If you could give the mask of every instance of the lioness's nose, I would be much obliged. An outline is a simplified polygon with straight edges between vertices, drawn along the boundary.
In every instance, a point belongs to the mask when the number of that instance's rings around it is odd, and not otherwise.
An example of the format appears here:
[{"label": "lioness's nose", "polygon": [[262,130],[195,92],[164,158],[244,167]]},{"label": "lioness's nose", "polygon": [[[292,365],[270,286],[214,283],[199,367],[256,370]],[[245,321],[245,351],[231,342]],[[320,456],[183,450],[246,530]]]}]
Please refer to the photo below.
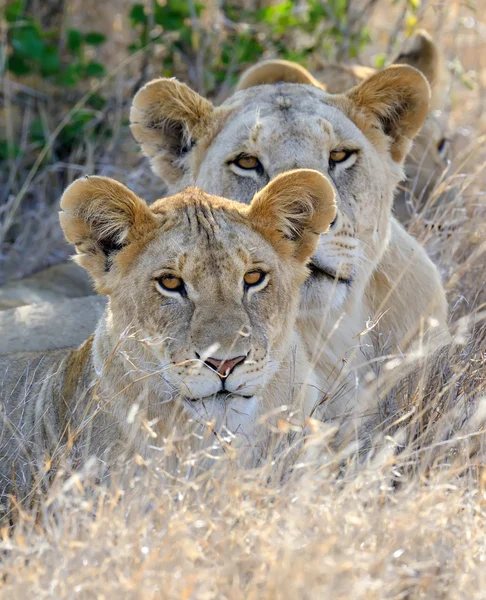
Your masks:
[{"label": "lioness's nose", "polygon": [[223,379],[227,378],[235,368],[238,365],[246,360],[246,356],[239,356],[234,358],[226,360],[216,359],[218,358],[209,357],[205,360],[205,364],[206,364],[213,369],[215,369],[219,376]]}]

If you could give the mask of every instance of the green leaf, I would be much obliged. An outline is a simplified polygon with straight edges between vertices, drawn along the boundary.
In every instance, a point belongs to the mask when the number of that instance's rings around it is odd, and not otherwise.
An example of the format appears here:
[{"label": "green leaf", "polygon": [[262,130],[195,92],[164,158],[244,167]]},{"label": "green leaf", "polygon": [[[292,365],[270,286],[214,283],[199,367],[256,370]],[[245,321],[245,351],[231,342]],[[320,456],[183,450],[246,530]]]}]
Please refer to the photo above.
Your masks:
[{"label": "green leaf", "polygon": [[24,0],[15,0],[15,1],[8,3],[4,10],[5,19],[11,23],[17,21],[22,14],[24,10]]},{"label": "green leaf", "polygon": [[14,159],[21,155],[22,151],[20,147],[13,143],[10,143],[6,140],[0,139],[0,160]]},{"label": "green leaf", "polygon": [[155,11],[154,18],[155,23],[162,26],[166,31],[175,31],[184,30],[185,24],[185,20],[189,17],[185,16],[181,16],[180,14],[174,13],[167,11],[165,8],[160,10]]},{"label": "green leaf", "polygon": [[307,56],[311,51],[311,49],[305,49],[300,51],[292,50],[285,50],[282,54],[283,58],[290,61],[299,63],[304,67]]},{"label": "green leaf", "polygon": [[106,36],[100,33],[94,32],[92,32],[85,35],[84,40],[88,45],[97,46],[103,44],[106,40]]},{"label": "green leaf", "polygon": [[56,73],[60,71],[61,65],[57,47],[49,46],[45,47],[43,53],[40,55],[39,60],[41,67],[42,74],[48,76]]},{"label": "green leaf", "polygon": [[145,13],[145,9],[143,4],[138,3],[133,5],[131,10],[129,14],[129,18],[131,19],[133,25],[142,23],[143,24],[148,22],[148,18]]},{"label": "green leaf", "polygon": [[77,30],[73,29],[69,29],[67,33],[67,44],[70,51],[77,54],[82,46],[83,42],[83,36],[81,32]]},{"label": "green leaf", "polygon": [[256,61],[260,57],[264,50],[264,49],[260,42],[247,34],[242,34],[236,37],[233,52],[235,52],[238,58],[238,62],[243,63],[250,63]]},{"label": "green leaf", "polygon": [[333,5],[334,3],[333,10],[333,11],[336,17],[344,23],[347,22],[347,10],[348,0],[334,0]]},{"label": "green leaf", "polygon": [[14,54],[8,57],[8,69],[13,73],[18,76],[23,76],[29,74],[31,71],[31,69],[27,62],[22,57],[17,54]]},{"label": "green leaf", "polygon": [[88,99],[87,104],[89,106],[96,110],[102,110],[106,104],[106,99],[104,98],[99,94],[94,94]]},{"label": "green leaf", "polygon": [[82,67],[78,64],[74,64],[67,67],[64,72],[59,74],[56,79],[57,83],[62,86],[69,87],[73,86],[78,83],[81,77],[81,73]]},{"label": "green leaf", "polygon": [[104,75],[105,73],[105,68],[100,63],[93,61],[89,63],[88,63],[85,68],[85,76],[88,77],[100,77]]},{"label": "green leaf", "polygon": [[186,26],[186,22],[191,16],[191,12],[189,8],[189,3],[185,0],[167,0],[165,4],[162,7],[158,2],[154,3],[154,19],[155,23],[162,26],[165,31],[180,31],[180,33],[187,31]]},{"label": "green leaf", "polygon": [[93,118],[93,112],[86,110],[80,110],[73,113],[71,120],[60,133],[60,138],[63,143],[67,144],[71,144],[74,142],[83,140],[84,135],[84,131],[86,127]]},{"label": "green leaf", "polygon": [[14,49],[20,56],[34,60],[35,60],[44,52],[44,42],[41,35],[35,26],[31,25],[20,27],[12,30],[11,44]]},{"label": "green leaf", "polygon": [[379,69],[383,68],[385,66],[386,58],[387,58],[386,55],[387,54],[381,53],[375,57],[374,64],[375,62],[375,67]]},{"label": "green leaf", "polygon": [[45,133],[42,120],[39,116],[38,118],[34,119],[30,125],[29,132],[29,137],[32,142],[36,142],[45,143],[46,139]]}]

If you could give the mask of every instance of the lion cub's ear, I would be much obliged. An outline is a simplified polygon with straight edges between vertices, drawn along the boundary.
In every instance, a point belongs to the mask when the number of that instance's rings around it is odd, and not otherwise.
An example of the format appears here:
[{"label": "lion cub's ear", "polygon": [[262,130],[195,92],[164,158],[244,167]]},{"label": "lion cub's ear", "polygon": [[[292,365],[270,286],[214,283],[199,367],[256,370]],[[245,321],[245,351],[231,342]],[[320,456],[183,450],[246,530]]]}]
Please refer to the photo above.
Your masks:
[{"label": "lion cub's ear", "polygon": [[324,87],[303,67],[296,63],[290,61],[277,59],[263,61],[246,70],[241,77],[236,88],[236,92],[253,87],[266,84],[273,84],[281,82],[290,83],[307,84],[322,88]]},{"label": "lion cub's ear", "polygon": [[430,88],[424,76],[414,68],[404,65],[395,65],[373,75],[363,82],[349,91],[346,96],[364,117],[366,122],[370,117],[374,117],[379,128],[392,139],[390,149],[393,160],[397,162],[402,162],[410,147],[412,139],[420,129],[428,113],[430,96]]},{"label": "lion cub's ear", "polygon": [[59,214],[61,226],[68,241],[75,245],[77,253],[76,262],[85,268],[94,280],[97,290],[101,293],[110,293],[110,271],[115,254],[137,239],[155,225],[155,218],[144,201],[139,198],[123,185],[109,178],[103,177],[90,177],[76,180],[64,192],[60,205],[62,210]]},{"label": "lion cub's ear", "polygon": [[336,215],[335,193],[331,183],[319,172],[307,169],[299,169],[278,175],[254,197],[248,209],[248,215],[253,225],[277,250],[282,256],[294,256],[299,262],[306,262],[315,250],[320,235],[328,230]]},{"label": "lion cub's ear", "polygon": [[144,154],[150,158],[153,171],[170,184],[177,184],[184,175],[184,159],[193,145],[210,129],[214,115],[214,106],[186,85],[174,79],[159,78],[150,82],[140,89],[134,97],[130,113],[130,126],[132,133],[141,146]]}]

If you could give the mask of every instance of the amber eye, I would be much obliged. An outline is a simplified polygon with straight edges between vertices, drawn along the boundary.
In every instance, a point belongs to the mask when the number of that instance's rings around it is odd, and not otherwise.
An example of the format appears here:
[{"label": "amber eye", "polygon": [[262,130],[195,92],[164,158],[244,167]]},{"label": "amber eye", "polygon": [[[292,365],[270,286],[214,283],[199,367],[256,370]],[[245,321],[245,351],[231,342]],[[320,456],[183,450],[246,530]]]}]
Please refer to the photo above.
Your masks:
[{"label": "amber eye", "polygon": [[169,291],[176,292],[181,292],[184,288],[184,284],[182,279],[178,277],[171,275],[167,275],[159,278],[157,280],[158,285],[162,288]]},{"label": "amber eye", "polygon": [[260,161],[256,157],[244,155],[239,156],[234,162],[237,166],[243,169],[248,170],[254,170],[262,168]]},{"label": "amber eye", "polygon": [[351,152],[346,150],[339,150],[335,151],[330,152],[330,160],[334,163],[339,163],[345,161],[351,154]]},{"label": "amber eye", "polygon": [[258,270],[254,270],[246,273],[244,277],[244,281],[246,286],[255,286],[263,282],[266,276],[265,272]]}]

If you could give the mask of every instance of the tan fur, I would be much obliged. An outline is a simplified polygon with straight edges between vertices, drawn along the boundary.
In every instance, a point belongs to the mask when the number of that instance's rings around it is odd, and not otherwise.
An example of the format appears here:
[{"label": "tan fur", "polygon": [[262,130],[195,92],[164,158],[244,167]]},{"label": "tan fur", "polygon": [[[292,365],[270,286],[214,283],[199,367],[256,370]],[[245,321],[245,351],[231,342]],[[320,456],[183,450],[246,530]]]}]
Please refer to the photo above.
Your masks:
[{"label": "tan fur", "polygon": [[[358,85],[343,99],[347,114],[369,135],[373,135],[377,123],[370,122],[370,115],[385,123],[389,136],[393,139],[392,156],[398,163],[403,160],[409,149],[411,140],[416,134],[424,122],[428,112],[430,95],[425,79],[414,69],[406,70],[402,68],[392,67],[383,71],[383,77],[372,77],[372,84],[364,87]],[[328,85],[322,85],[298,64],[281,60],[268,60],[256,65],[244,73],[237,87],[238,91],[265,84],[272,84],[280,82],[306,84],[328,90]],[[359,72],[363,77],[358,79],[356,67],[352,72],[358,84],[372,74],[377,74],[372,69]],[[404,120],[400,118],[401,107],[406,103],[409,107]]]},{"label": "tan fur", "polygon": [[431,102],[431,110],[442,110],[447,93],[450,81],[450,76],[447,69],[445,59],[441,51],[428,32],[424,30],[419,30],[416,34],[409,39],[402,50],[392,62],[399,64],[407,64],[414,67],[423,73],[427,79],[432,89]]},{"label": "tan fur", "polygon": [[[254,453],[265,415],[291,411],[302,426],[320,397],[319,381],[313,374],[304,346],[295,328],[300,288],[309,273],[306,263],[336,215],[333,186],[320,174],[306,169],[279,175],[257,195],[249,206],[216,197],[192,187],[173,197],[154,202],[150,207],[122,185],[108,178],[94,177],[75,181],[65,192],[61,201],[61,223],[67,239],[76,246],[79,261],[91,276],[98,290],[107,291],[110,300],[93,335],[79,349],[43,353],[35,352],[0,356],[2,401],[4,426],[1,434],[0,497],[12,493],[21,501],[35,482],[42,490],[49,482],[55,464],[66,458],[68,467],[78,467],[92,455],[98,460],[97,474],[135,453],[156,458],[158,449],[171,435],[190,444],[199,444],[191,433],[203,433],[207,425],[217,435],[229,436],[229,446],[245,444]],[[159,283],[169,273],[184,280],[184,292],[170,292]],[[244,287],[244,273],[257,269],[266,274],[260,287]],[[218,360],[241,359],[235,369],[222,377],[217,372]],[[197,434],[203,445],[211,446],[215,438]]]},{"label": "tan fur", "polygon": [[[171,187],[175,191],[193,183],[208,191],[248,203],[254,191],[281,172],[294,167],[312,168],[327,175],[336,190],[338,212],[333,228],[323,237],[313,258],[313,275],[304,285],[299,324],[319,370],[328,377],[330,391],[338,389],[339,374],[347,373],[353,358],[371,353],[366,331],[377,320],[374,330],[381,342],[394,352],[404,352],[417,339],[446,339],[436,334],[447,329],[447,307],[439,273],[422,248],[391,215],[394,189],[403,176],[402,163],[414,137],[427,115],[429,90],[426,80],[417,70],[405,65],[397,65],[376,73],[345,94],[332,95],[315,86],[283,82],[241,90],[213,112],[213,120],[201,137],[193,137],[190,151],[171,155],[164,131],[158,131],[158,144],[166,162],[162,163],[145,138],[154,134],[146,117],[153,109],[149,101],[166,96],[168,83],[163,79],[152,81],[137,93],[131,115],[132,129],[143,150],[151,159],[154,171],[165,179],[165,167],[170,157],[179,165],[180,177]],[[353,381],[354,399],[341,395],[327,414],[348,414],[346,406],[360,406],[357,379]],[[330,152],[344,147],[356,148],[358,154],[351,155],[348,167],[336,165],[332,170],[329,162]],[[249,172],[234,166],[233,161],[242,154],[258,157],[262,170]],[[184,114],[180,126],[184,129]]]},{"label": "tan fur", "polygon": [[[297,260],[304,260],[312,254],[318,243],[318,232],[327,231],[336,214],[335,204],[329,204],[328,208],[316,212],[315,207],[319,202],[319,198],[334,196],[333,188],[327,179],[323,178],[318,172],[309,170],[290,183],[288,176],[284,178],[280,176],[271,181],[256,197],[252,203],[252,211],[257,229],[272,243],[281,255],[294,255]],[[277,230],[276,223],[283,223]],[[297,245],[294,240],[296,236],[299,241]]]},{"label": "tan fur", "polygon": [[[419,70],[426,78],[431,88],[430,111],[415,139],[412,147],[405,161],[406,181],[400,185],[394,202],[395,214],[402,223],[407,224],[412,214],[424,209],[431,193],[447,168],[449,155],[448,129],[444,117],[438,112],[444,108],[450,78],[446,67],[444,58],[438,47],[426,31],[420,30],[409,39],[402,50],[392,62],[396,64],[407,64]],[[349,90],[377,72],[374,68],[357,65],[330,64],[322,62],[316,68],[316,78],[302,67],[289,61],[277,60],[268,60],[257,64],[246,71],[241,77],[237,89],[241,90],[266,83],[287,82],[295,82],[317,86],[332,94],[340,94]],[[448,202],[453,195],[445,194],[436,203]]]},{"label": "tan fur", "polygon": [[[405,161],[406,181],[401,184],[396,195],[394,206],[396,217],[406,225],[414,211],[421,211],[426,205],[431,193],[447,168],[449,156],[449,132],[445,118],[442,112],[445,106],[450,79],[445,59],[437,45],[425,30],[420,30],[407,41],[404,47],[392,62],[396,64],[408,64],[423,73],[431,87],[430,112],[421,129],[414,139],[413,145]],[[321,62],[317,67],[315,74],[320,85],[330,93],[339,94],[352,88],[375,73],[376,69],[359,65],[338,65]],[[445,194],[437,202],[442,203],[451,199],[451,194]]]},{"label": "tan fur", "polygon": [[[180,177],[180,170],[175,162],[167,158],[159,143],[159,132],[163,131],[167,133],[166,139],[170,146],[172,138],[172,147],[168,148],[167,154],[174,149],[173,145],[179,146],[182,139],[187,146],[193,137],[200,137],[203,131],[206,131],[211,121],[214,111],[211,103],[199,96],[195,96],[189,88],[175,80],[171,80],[161,94],[161,90],[147,90],[147,94],[132,105],[133,125],[132,133],[137,136],[138,127],[136,114],[139,108],[139,101],[143,104],[148,104],[152,107],[148,113],[144,113],[144,117],[150,124],[150,133],[147,132],[145,139],[148,155],[157,156],[157,161],[163,164],[167,179],[171,184]],[[181,114],[184,118],[181,122],[180,118]],[[183,129],[179,128],[183,122]]]},{"label": "tan fur", "polygon": [[238,91],[264,84],[271,84],[283,81],[290,83],[308,84],[321,87],[321,84],[304,68],[297,64],[284,60],[277,60],[263,61],[248,69],[243,75],[237,85],[236,91]]},{"label": "tan fur", "polygon": [[[426,77],[431,87],[431,112],[414,140],[412,148],[405,160],[406,181],[401,183],[395,196],[394,209],[396,217],[403,223],[408,223],[414,212],[423,210],[427,203],[431,192],[447,166],[449,153],[448,130],[443,116],[436,112],[444,108],[450,78],[446,66],[446,62],[439,48],[426,31],[420,30],[408,40],[393,62],[407,64],[420,70]],[[340,94],[355,86],[375,73],[376,69],[360,65],[329,64],[322,61],[315,67],[315,77],[302,67],[284,60],[262,62],[246,71],[238,83],[238,91],[264,83],[283,81],[315,85],[333,94]],[[63,264],[45,270],[21,281],[15,281],[0,288],[0,309],[42,302],[53,302],[70,297],[78,297],[90,294],[92,290],[77,266],[72,264]],[[156,161],[164,161],[164,166],[159,168],[167,180],[177,182],[182,174],[177,164],[163,158],[160,147],[157,151],[159,136],[155,129],[156,122],[160,128],[169,124],[157,109],[160,101],[173,103],[172,109],[176,115],[181,107],[188,113],[188,128],[184,134],[189,140],[193,126],[206,121],[196,116],[205,112],[209,121],[213,110],[212,106],[201,99],[195,104],[190,104],[194,99],[186,89],[181,93],[176,82],[173,89],[165,99],[157,97],[153,116],[154,130],[153,140],[154,150],[146,152],[151,155],[158,152]],[[442,195],[433,205],[452,199],[453,194]],[[138,125],[132,124],[135,133]],[[146,131],[145,144],[149,143]],[[173,131],[175,141],[178,133]],[[82,317],[88,319],[88,315]]]},{"label": "tan fur", "polygon": [[[441,51],[428,32],[424,30],[420,30],[405,43],[404,47],[392,61],[392,64],[406,64],[419,70],[426,78],[431,88],[430,111],[443,110],[450,78],[446,65],[446,61]],[[350,89],[377,72],[375,68],[359,65],[347,65],[327,63],[320,59],[315,70],[315,77],[311,75],[327,92],[334,94],[338,94]],[[282,77],[279,81],[286,81]],[[290,71],[290,65],[286,69]]]},{"label": "tan fur", "polygon": [[350,89],[369,77],[378,71],[373,68],[360,65],[347,65],[322,63],[317,66],[316,73],[318,82],[326,91],[332,94],[338,94]]},{"label": "tan fur", "polygon": [[[392,141],[391,148],[391,155],[394,161],[401,163],[410,149],[410,142],[419,130],[426,118],[429,109],[430,89],[425,79],[416,69],[399,66],[393,66],[374,75],[365,81],[366,85],[360,84],[350,90],[345,96],[346,103],[345,108],[346,112],[367,135],[377,135],[375,129],[379,128],[385,131]],[[370,122],[370,117],[376,117],[377,123]]]}]

